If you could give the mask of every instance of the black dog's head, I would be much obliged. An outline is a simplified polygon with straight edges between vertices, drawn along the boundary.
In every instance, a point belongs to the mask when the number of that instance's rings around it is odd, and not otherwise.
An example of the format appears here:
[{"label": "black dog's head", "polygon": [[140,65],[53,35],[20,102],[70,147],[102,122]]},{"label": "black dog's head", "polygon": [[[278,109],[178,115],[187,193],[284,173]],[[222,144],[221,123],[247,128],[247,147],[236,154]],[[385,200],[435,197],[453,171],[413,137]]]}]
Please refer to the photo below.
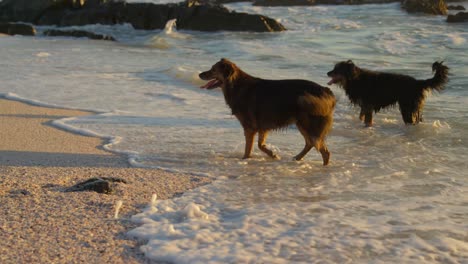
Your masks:
[{"label": "black dog's head", "polygon": [[213,89],[219,87],[225,87],[227,82],[231,79],[237,68],[235,64],[228,60],[223,58],[218,62],[212,66],[210,70],[203,72],[199,74],[200,79],[205,80],[210,82],[207,83],[199,88]]},{"label": "black dog's head", "polygon": [[343,61],[336,64],[333,70],[327,73],[328,76],[332,78],[328,83],[328,85],[336,84],[343,85],[347,80],[351,80],[357,77],[359,73],[359,68],[350,60],[346,61]]}]

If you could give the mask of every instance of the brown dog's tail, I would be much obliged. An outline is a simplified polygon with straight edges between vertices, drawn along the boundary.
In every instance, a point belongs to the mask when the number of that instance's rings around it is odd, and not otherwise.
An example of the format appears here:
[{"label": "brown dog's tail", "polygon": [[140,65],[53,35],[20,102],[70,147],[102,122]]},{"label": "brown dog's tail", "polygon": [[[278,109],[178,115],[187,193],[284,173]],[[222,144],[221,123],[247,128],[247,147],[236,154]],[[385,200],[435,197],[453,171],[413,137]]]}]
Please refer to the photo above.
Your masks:
[{"label": "brown dog's tail", "polygon": [[443,61],[441,62],[437,62],[437,61],[433,63],[432,68],[433,72],[435,72],[434,77],[430,79],[420,81],[422,89],[426,90],[430,89],[435,90],[439,92],[445,89],[445,86],[448,81],[449,69],[450,68],[444,65],[443,66]]},{"label": "brown dog's tail", "polygon": [[326,93],[326,94],[319,96],[315,96],[307,93],[304,95],[299,97],[298,102],[299,106],[310,114],[316,116],[327,116],[332,115],[336,104],[336,100],[333,94]]}]

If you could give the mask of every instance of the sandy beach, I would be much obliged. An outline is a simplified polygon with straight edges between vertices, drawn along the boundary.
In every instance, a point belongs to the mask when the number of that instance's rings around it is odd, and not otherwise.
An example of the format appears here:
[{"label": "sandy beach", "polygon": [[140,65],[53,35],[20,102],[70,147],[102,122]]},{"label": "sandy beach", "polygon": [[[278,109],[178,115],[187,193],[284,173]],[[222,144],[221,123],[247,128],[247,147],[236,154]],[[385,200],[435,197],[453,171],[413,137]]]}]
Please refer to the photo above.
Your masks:
[{"label": "sandy beach", "polygon": [[[88,112],[35,106],[11,100],[0,99],[0,238],[0,263],[149,263],[138,249],[141,243],[126,236],[127,231],[135,226],[129,219],[149,202],[153,194],[157,194],[158,199],[167,199],[203,184],[207,183],[209,179],[198,176],[169,173],[161,170],[132,168],[127,164],[125,157],[105,151],[101,147],[104,142],[99,138],[77,135],[51,126],[52,120],[68,117],[94,114]],[[101,194],[94,192],[64,192],[66,188],[93,177],[120,177],[128,183],[114,183],[115,191],[111,194]],[[124,201],[118,219],[114,219],[115,205],[119,200]]]}]

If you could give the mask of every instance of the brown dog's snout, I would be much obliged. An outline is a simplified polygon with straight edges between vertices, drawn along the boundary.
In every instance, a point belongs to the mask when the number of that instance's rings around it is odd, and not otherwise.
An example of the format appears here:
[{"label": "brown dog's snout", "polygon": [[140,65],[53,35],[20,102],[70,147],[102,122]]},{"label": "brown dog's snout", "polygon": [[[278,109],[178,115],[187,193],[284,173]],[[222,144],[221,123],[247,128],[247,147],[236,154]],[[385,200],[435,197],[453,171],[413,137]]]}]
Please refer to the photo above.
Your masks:
[{"label": "brown dog's snout", "polygon": [[203,80],[209,79],[208,78],[207,73],[209,72],[203,72],[199,74],[199,78]]},{"label": "brown dog's snout", "polygon": [[331,72],[330,70],[327,74],[327,76],[331,77],[333,73],[333,69]]}]

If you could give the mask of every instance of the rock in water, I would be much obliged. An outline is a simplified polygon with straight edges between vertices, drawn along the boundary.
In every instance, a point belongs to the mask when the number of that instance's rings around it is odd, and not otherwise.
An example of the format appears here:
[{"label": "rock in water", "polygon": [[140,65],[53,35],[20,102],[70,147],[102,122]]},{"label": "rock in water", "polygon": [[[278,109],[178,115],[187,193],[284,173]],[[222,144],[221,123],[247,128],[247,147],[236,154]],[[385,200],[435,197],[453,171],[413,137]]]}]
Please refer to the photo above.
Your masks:
[{"label": "rock in water", "polygon": [[248,31],[261,32],[282,31],[286,28],[275,20],[263,15],[242,13],[231,11],[220,5],[212,4],[202,4],[193,0],[186,2],[175,4],[131,3],[120,1],[88,0],[38,0],[34,1],[26,0],[5,0],[0,3],[0,21],[22,21],[42,25],[72,26],[76,25],[99,24],[111,25],[125,23],[130,23],[134,28],[150,30],[157,29],[163,29],[168,20],[177,19],[179,29],[186,29],[204,31],[216,31],[220,30],[235,31]]},{"label": "rock in water", "polygon": [[410,13],[415,13],[420,12],[429,14],[440,15],[447,15],[448,11],[447,6],[444,0],[403,0],[401,5],[403,9]]},{"label": "rock in water", "polygon": [[20,35],[33,36],[37,33],[34,27],[30,25],[21,23],[0,23],[0,33],[2,33],[10,35]]},{"label": "rock in water", "polygon": [[459,12],[455,15],[449,15],[447,18],[447,22],[452,23],[464,22],[468,22],[468,12]]},{"label": "rock in water", "polygon": [[46,30],[43,35],[50,36],[64,36],[77,37],[77,38],[81,37],[85,37],[90,39],[101,40],[106,40],[115,41],[115,39],[111,36],[106,35],[98,34],[91,32],[80,30],[71,30],[67,31],[63,30]]}]

